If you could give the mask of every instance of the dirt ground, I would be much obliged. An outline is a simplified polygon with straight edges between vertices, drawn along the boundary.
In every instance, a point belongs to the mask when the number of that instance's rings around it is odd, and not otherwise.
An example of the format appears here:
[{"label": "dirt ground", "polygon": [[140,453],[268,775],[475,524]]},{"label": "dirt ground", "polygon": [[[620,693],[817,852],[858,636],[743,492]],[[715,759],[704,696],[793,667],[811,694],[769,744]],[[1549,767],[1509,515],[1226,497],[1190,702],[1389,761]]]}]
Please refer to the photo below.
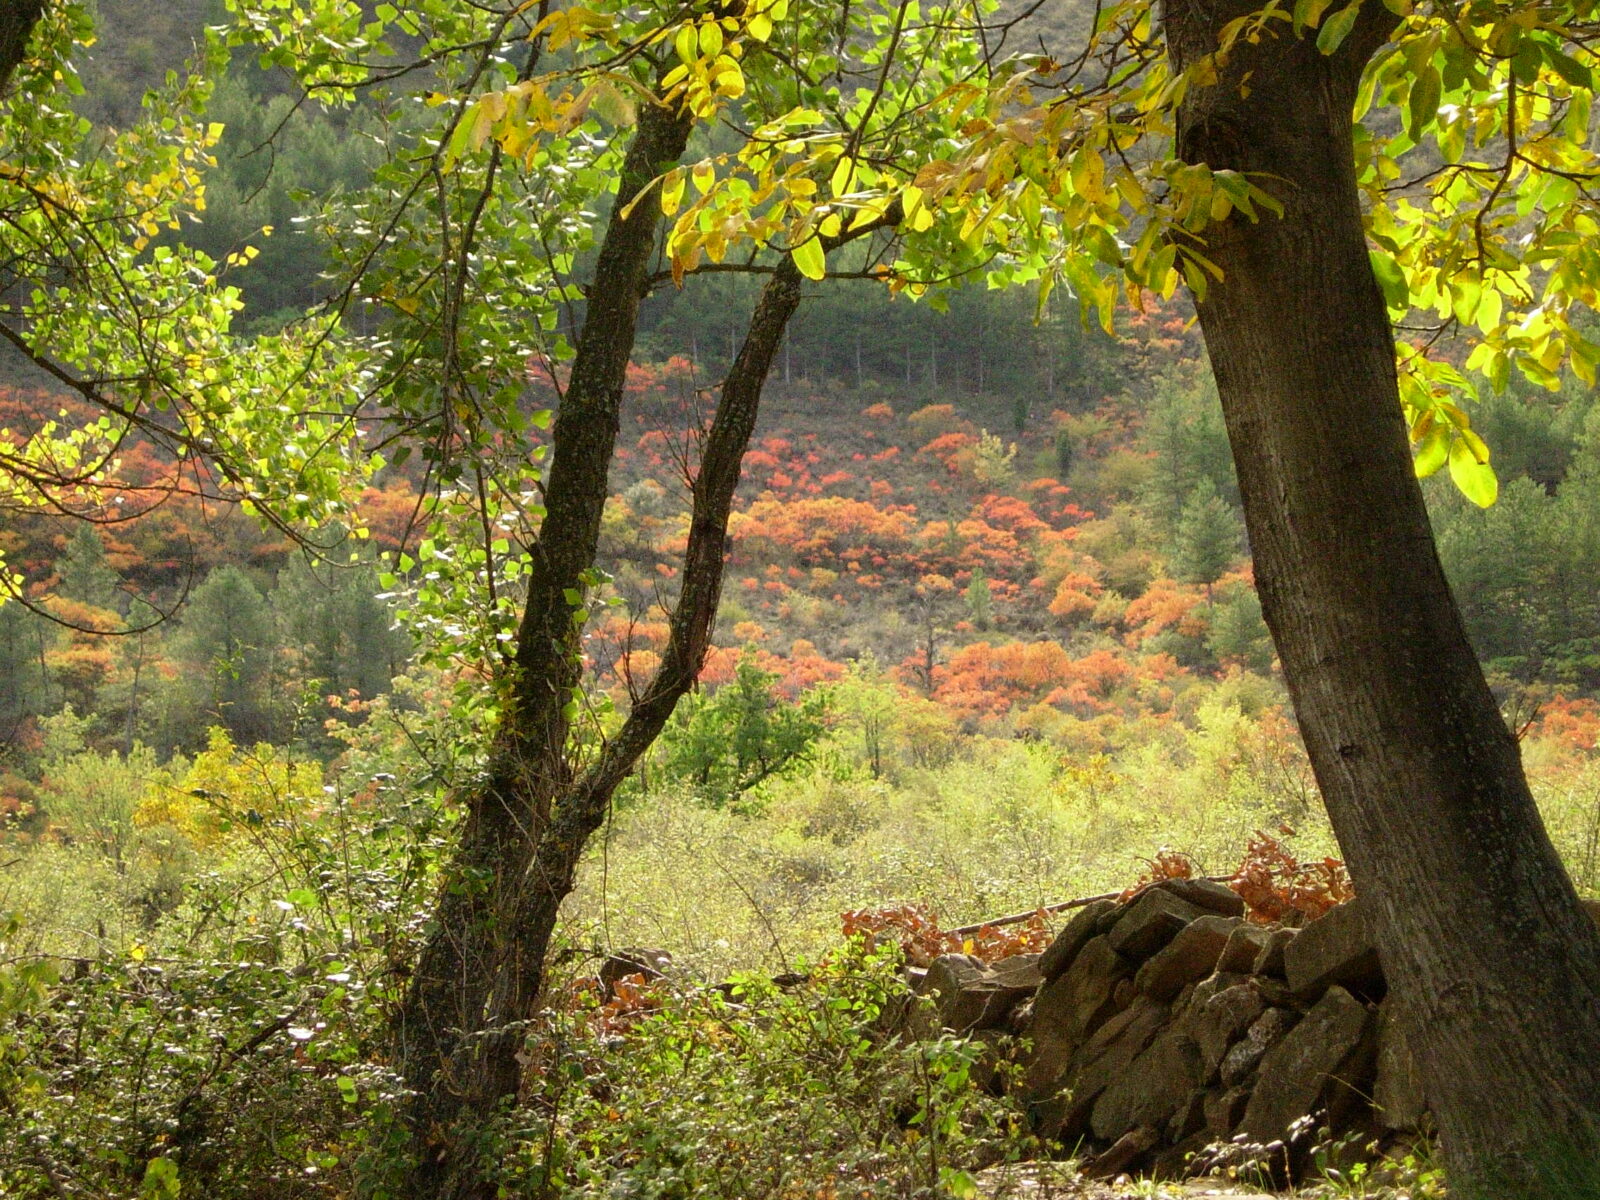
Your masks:
[{"label": "dirt ground", "polygon": [[991,1168],[978,1175],[982,1200],[1287,1200],[1240,1187],[1225,1180],[1205,1179],[1175,1183],[1084,1181],[1069,1163],[1034,1162],[1005,1165]]}]

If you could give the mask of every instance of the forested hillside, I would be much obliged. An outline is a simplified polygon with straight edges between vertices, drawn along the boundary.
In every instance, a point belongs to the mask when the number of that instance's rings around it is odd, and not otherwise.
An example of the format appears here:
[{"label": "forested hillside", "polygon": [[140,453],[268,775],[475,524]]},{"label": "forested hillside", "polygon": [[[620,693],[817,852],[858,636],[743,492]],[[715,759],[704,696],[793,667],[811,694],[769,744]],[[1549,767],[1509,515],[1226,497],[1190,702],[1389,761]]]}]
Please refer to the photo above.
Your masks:
[{"label": "forested hillside", "polygon": [[[0,476],[0,1194],[24,1197],[1001,1197],[1019,1159],[1154,1166],[1157,1135],[1063,1141],[1070,1097],[1037,1084],[1053,1027],[955,1018],[934,980],[1027,954],[1029,1020],[1069,959],[1115,966],[1068,1006],[1074,1049],[1150,1026],[1119,1072],[1140,1079],[1196,993],[1258,991],[1158,1135],[1179,1147],[1241,1142],[1256,1060],[1224,1089],[1220,1053],[1348,999],[1363,1021],[1323,1075],[1376,1067],[1389,992],[1456,1013],[1409,921],[1444,928],[1349,814],[1470,795],[1543,844],[1564,895],[1600,896],[1600,418],[1579,238],[1593,82],[1587,26],[1541,16],[1539,51],[1496,50],[1469,71],[1442,17],[1411,13],[1364,89],[1354,135],[1367,221],[1357,286],[1401,365],[1377,390],[1404,486],[1423,475],[1416,527],[1330,534],[1327,512],[1374,506],[1360,431],[1317,424],[1357,390],[1357,333],[1331,329],[1239,368],[1229,276],[1211,260],[1300,204],[1271,173],[1193,160],[1198,96],[1250,97],[1226,55],[1172,76],[1145,4],[593,5],[101,0],[30,7],[31,48],[9,59],[0,0]],[[1400,1055],[1430,1081],[1426,1115],[1341,1144],[1327,1132],[1354,1111],[1319,1081],[1283,1134],[1235,1172],[1339,1195],[1443,1196],[1492,1177],[1439,1021]],[[1570,942],[1496,907],[1544,877],[1459,803],[1426,867],[1467,925],[1527,928],[1529,970],[1556,978]],[[1227,934],[1184,990],[1150,982],[1179,955],[1107,940],[1144,896],[1203,895],[1207,876],[1252,953],[1225,970]],[[1454,615],[1378,568],[1426,544],[1429,524],[1471,651],[1403,654],[1349,634],[1364,593],[1328,591],[1346,557],[1386,588],[1395,631],[1452,634]],[[1282,946],[1353,894],[1363,901],[1365,967],[1292,995]],[[1303,0],[1283,41],[1318,69],[1390,36]],[[1260,480],[1302,439],[1329,504]],[[1444,714],[1455,751],[1380,707],[1396,691]],[[1452,146],[1473,104],[1472,153],[1510,148],[1499,188]],[[1494,738],[1442,681],[1480,667]],[[1316,669],[1370,671],[1326,720]],[[1220,917],[1193,910],[1164,935],[1187,954]],[[1483,866],[1484,911],[1462,909],[1461,856]],[[1288,346],[1312,324],[1283,314],[1260,324]],[[1314,398],[1269,375],[1307,369]],[[1472,20],[1536,36],[1499,9]],[[1540,131],[1518,159],[1517,121]]]}]

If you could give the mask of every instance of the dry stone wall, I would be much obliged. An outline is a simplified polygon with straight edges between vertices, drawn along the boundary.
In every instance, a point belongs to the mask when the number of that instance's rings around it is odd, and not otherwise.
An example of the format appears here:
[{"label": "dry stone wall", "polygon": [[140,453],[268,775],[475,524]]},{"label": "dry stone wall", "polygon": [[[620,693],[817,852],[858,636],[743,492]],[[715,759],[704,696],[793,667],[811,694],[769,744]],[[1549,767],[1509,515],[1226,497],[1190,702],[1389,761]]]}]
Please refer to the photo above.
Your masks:
[{"label": "dry stone wall", "polygon": [[987,963],[960,954],[941,957],[917,980],[916,989],[934,1002],[908,1015],[910,1033],[929,1034],[936,1025],[989,1043],[987,1084],[1020,1093],[1038,1133],[1066,1153],[1089,1155],[1100,1172],[1145,1171],[1173,1179],[1250,1159],[1287,1181],[1302,1173],[1314,1144],[1342,1146],[1345,1156],[1371,1156],[1412,1139],[1428,1122],[1424,1094],[1358,901],[1347,902],[1300,929],[1263,927],[1245,920],[1242,900],[1224,885],[1197,880],[1166,880],[1123,902],[1101,901],[1079,908],[1045,952]]}]

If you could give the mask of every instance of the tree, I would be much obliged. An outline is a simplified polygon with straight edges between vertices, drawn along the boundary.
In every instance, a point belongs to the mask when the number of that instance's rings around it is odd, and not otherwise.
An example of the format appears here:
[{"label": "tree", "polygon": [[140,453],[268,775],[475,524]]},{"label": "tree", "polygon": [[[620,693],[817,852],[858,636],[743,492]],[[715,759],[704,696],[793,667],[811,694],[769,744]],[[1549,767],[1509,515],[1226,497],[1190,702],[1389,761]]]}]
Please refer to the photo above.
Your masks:
[{"label": "tree", "polygon": [[778,675],[762,668],[748,648],[735,667],[734,678],[709,696],[700,696],[680,706],[662,741],[662,778],[688,783],[717,808],[736,804],[767,779],[779,777],[806,762],[824,730],[824,696],[815,692],[796,704],[787,703],[773,692]]},{"label": "tree", "polygon": [[168,708],[174,738],[197,745],[206,731],[191,726],[192,714],[203,714],[204,721],[225,726],[238,741],[249,743],[270,741],[278,729],[274,685],[278,675],[276,629],[265,597],[239,568],[229,565],[214,570],[192,593],[183,612],[181,628],[173,639],[173,660],[187,668],[183,682],[175,691],[178,702]]},{"label": "tree", "polygon": [[[1352,114],[1364,68],[1398,25],[1388,8],[1369,5],[1347,9],[1342,38],[1296,31],[1233,46],[1215,86],[1191,89],[1178,111],[1178,155],[1188,163],[1268,180],[1282,217],[1228,220],[1209,229],[1203,252],[1220,270],[1196,299],[1232,442],[1263,604],[1319,785],[1409,1023],[1459,1195],[1498,1197],[1600,1197],[1600,933],[1584,912],[1540,822],[1517,752],[1469,644],[1439,563],[1408,446],[1386,303],[1368,255],[1359,200]],[[1247,0],[1223,5],[1172,4],[1163,23],[1176,67],[1209,60],[1229,23],[1254,11]]]},{"label": "tree", "polygon": [[1233,509],[1219,494],[1209,477],[1204,477],[1185,502],[1179,514],[1172,542],[1172,564],[1175,576],[1180,582],[1204,585],[1209,599],[1211,586],[1222,576],[1241,551],[1240,525]]},{"label": "tree", "polygon": [[[1492,504],[1498,487],[1487,448],[1458,402],[1472,387],[1454,364],[1394,340],[1389,318],[1420,308],[1480,336],[1464,364],[1502,388],[1513,366],[1536,383],[1557,385],[1562,363],[1591,381],[1600,355],[1575,318],[1597,295],[1597,262],[1559,249],[1581,243],[1596,214],[1582,186],[1600,164],[1589,143],[1596,61],[1587,9],[1491,2],[1464,15],[1452,5],[1194,3],[1179,0],[1157,12],[1139,1],[1100,11],[1089,45],[1068,63],[1034,60],[952,102],[972,106],[967,143],[918,175],[929,202],[958,207],[996,195],[995,155],[1011,163],[1014,249],[1052,285],[1065,281],[1109,327],[1121,295],[1193,293],[1218,385],[1266,617],[1331,819],[1372,922],[1397,1000],[1408,1011],[1456,1192],[1500,1199],[1600,1195],[1600,1105],[1591,1064],[1600,1060],[1600,942],[1551,846],[1440,569],[1416,477],[1443,469],[1476,504]],[[1353,120],[1380,101],[1398,110],[1378,135]],[[1044,235],[1035,204],[1057,214]]]},{"label": "tree", "polygon": [[64,553],[56,564],[59,593],[69,599],[103,610],[116,610],[121,596],[120,577],[106,562],[104,543],[98,530],[91,524],[77,524],[69,535]]}]

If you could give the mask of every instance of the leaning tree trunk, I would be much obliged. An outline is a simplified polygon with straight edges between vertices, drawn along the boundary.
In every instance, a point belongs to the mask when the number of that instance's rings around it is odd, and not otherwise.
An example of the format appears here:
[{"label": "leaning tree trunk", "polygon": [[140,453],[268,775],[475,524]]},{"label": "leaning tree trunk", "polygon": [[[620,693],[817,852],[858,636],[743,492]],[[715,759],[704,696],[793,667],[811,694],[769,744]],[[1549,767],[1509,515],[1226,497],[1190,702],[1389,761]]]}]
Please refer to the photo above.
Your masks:
[{"label": "leaning tree trunk", "polygon": [[[447,872],[435,920],[397,1024],[397,1055],[412,1096],[408,1115],[417,1154],[408,1189],[414,1200],[486,1200],[496,1194],[486,1153],[488,1124],[520,1088],[520,1048],[541,997],[547,954],[563,900],[571,893],[585,844],[602,823],[615,790],[662,730],[679,700],[694,686],[706,654],[721,592],[729,515],[766,378],[801,295],[802,276],[785,255],[763,290],[705,436],[693,485],[689,535],[662,662],[625,721],[589,766],[577,770],[567,756],[567,703],[580,683],[579,634],[572,595],[583,592],[595,558],[625,371],[658,220],[648,202],[625,209],[661,166],[683,153],[687,129],[683,118],[655,108],[646,114],[626,161],[618,202],[600,254],[572,375],[557,418],[544,521],[517,647],[511,694],[486,783],[471,796],[457,854]],[[899,222],[903,213],[896,203],[880,218],[822,242],[826,251]]]},{"label": "leaning tree trunk", "polygon": [[498,1060],[510,1024],[530,1019],[536,995],[517,990],[526,932],[518,923],[527,873],[558,797],[570,787],[568,702],[581,680],[581,646],[574,599],[588,590],[620,414],[624,382],[656,242],[659,216],[653,203],[629,204],[684,153],[693,119],[685,112],[645,103],[622,168],[617,197],[597,258],[573,368],[552,432],[552,464],[544,495],[546,514],[534,550],[528,597],[517,635],[515,663],[501,695],[503,709],[485,780],[465,797],[466,813],[426,942],[396,1022],[396,1057],[411,1096],[407,1112],[418,1163],[409,1188],[418,1200],[484,1194],[470,1135],[515,1088],[513,1052]]},{"label": "leaning tree trunk", "polygon": [[[1438,560],[1400,410],[1391,328],[1367,255],[1354,170],[1352,107],[1360,72],[1394,27],[1385,5],[1369,0],[1344,48],[1330,58],[1286,31],[1235,51],[1216,86],[1190,89],[1179,115],[1178,152],[1186,161],[1258,173],[1286,206],[1282,219],[1231,220],[1207,232],[1206,252],[1226,273],[1197,305],[1233,445],[1263,608],[1334,829],[1369,911],[1392,989],[1407,1015],[1456,1195],[1521,1200],[1600,1196],[1600,935],[1586,916],[1542,825],[1510,736],[1474,656]],[[1215,47],[1220,26],[1259,7],[1255,0],[1168,0],[1163,23],[1178,67]]]}]

